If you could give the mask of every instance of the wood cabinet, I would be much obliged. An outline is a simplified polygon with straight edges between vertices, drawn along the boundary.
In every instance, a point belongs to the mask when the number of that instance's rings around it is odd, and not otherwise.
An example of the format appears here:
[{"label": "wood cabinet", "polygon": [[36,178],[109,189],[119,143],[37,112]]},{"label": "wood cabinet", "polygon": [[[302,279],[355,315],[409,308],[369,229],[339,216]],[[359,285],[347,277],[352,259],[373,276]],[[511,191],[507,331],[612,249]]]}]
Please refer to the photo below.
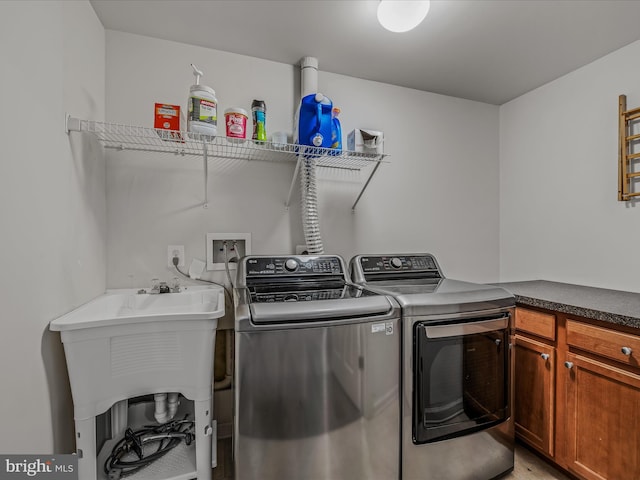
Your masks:
[{"label": "wood cabinet", "polygon": [[518,332],[532,335],[543,338],[552,342],[556,340],[556,330],[557,326],[556,321],[556,315],[528,309],[518,308],[516,314],[515,325]]},{"label": "wood cabinet", "polygon": [[515,384],[514,419],[516,434],[532,446],[549,457],[554,457],[554,444],[555,434],[554,421],[556,377],[555,373],[557,353],[555,348],[556,330],[556,319],[555,315],[527,309],[517,308],[515,320],[516,329],[515,342]]},{"label": "wood cabinet", "polygon": [[591,480],[617,480],[640,479],[640,335],[630,328],[619,327],[556,312],[517,307],[516,312],[515,361],[515,415],[516,435],[560,467],[580,479]]},{"label": "wood cabinet", "polygon": [[572,319],[568,319],[566,323],[567,337],[567,344],[572,347],[609,359],[613,360],[627,366],[638,367],[640,356],[640,336],[627,334],[589,324]]},{"label": "wood cabinet", "polygon": [[640,375],[621,369],[581,355],[569,353],[567,357],[567,400],[567,424],[566,433],[568,470],[586,479],[593,480],[623,480],[640,478]]},{"label": "wood cabinet", "polygon": [[514,414],[516,434],[542,452],[552,457],[554,453],[554,415],[555,393],[555,373],[556,353],[554,347],[516,334],[515,339],[515,403]]},{"label": "wood cabinet", "polygon": [[570,351],[566,355],[564,378],[567,389],[566,407],[566,460],[568,469],[586,479],[593,480],[610,480],[640,478],[640,372],[637,368],[640,351],[640,336],[631,335],[568,318],[566,322],[567,342]]}]

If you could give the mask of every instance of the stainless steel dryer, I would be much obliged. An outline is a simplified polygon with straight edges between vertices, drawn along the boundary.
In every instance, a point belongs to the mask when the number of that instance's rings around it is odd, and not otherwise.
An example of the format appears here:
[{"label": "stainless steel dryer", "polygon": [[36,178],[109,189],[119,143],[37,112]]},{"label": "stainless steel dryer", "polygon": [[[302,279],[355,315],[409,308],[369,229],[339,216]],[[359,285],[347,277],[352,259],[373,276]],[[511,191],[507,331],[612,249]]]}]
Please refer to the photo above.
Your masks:
[{"label": "stainless steel dryer", "polygon": [[236,310],[234,460],[236,480],[354,480],[393,480],[399,478],[400,422],[399,400],[400,354],[399,307],[393,298],[367,291],[349,283],[344,262],[339,256],[253,256],[242,258],[238,268],[238,284],[234,294]]},{"label": "stainless steel dryer", "polygon": [[401,413],[401,479],[406,480],[487,480],[502,477],[514,469],[514,430],[512,416],[513,388],[512,319],[515,302],[513,295],[500,288],[446,279],[434,257],[428,254],[396,255],[361,255],[353,258],[350,265],[353,281],[377,292],[395,296],[402,309],[402,353],[403,361]]}]

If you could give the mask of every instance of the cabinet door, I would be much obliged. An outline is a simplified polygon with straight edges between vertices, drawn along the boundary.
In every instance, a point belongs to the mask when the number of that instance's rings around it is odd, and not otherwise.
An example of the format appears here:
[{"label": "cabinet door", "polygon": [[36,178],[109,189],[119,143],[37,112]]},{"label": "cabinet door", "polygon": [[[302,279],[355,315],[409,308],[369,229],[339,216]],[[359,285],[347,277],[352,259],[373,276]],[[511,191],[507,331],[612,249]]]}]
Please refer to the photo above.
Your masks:
[{"label": "cabinet door", "polygon": [[516,334],[515,339],[515,424],[516,434],[532,446],[551,457],[554,455],[554,422],[555,386],[555,364],[556,356],[554,347],[533,340]]},{"label": "cabinet door", "polygon": [[578,355],[569,353],[563,369],[567,384],[567,425],[566,429],[568,462],[568,468],[582,477],[591,480],[627,480],[640,478],[640,375],[636,374]]}]

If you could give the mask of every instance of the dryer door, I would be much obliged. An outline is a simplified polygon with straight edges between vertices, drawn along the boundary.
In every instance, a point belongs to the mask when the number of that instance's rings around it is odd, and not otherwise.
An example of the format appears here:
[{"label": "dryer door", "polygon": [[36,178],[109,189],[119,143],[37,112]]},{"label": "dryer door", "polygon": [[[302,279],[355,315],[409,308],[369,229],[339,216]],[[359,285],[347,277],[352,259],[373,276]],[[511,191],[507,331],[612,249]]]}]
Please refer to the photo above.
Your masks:
[{"label": "dryer door", "polygon": [[436,324],[424,322],[415,324],[414,339],[413,440],[414,444],[428,443],[460,436],[490,427],[506,420],[509,416],[509,338],[508,333],[509,315],[496,318],[479,318],[474,321],[460,320]]}]

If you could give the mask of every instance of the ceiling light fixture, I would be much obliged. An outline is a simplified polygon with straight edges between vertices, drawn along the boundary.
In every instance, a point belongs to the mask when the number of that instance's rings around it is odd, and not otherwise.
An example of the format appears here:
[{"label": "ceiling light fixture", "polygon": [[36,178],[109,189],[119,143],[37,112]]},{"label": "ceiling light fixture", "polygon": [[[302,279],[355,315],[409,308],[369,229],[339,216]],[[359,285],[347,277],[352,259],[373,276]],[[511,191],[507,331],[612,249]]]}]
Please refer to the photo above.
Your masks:
[{"label": "ceiling light fixture", "polygon": [[408,31],[419,25],[427,15],[430,7],[430,0],[381,0],[377,9],[377,17],[380,24],[389,31],[398,33]]}]

